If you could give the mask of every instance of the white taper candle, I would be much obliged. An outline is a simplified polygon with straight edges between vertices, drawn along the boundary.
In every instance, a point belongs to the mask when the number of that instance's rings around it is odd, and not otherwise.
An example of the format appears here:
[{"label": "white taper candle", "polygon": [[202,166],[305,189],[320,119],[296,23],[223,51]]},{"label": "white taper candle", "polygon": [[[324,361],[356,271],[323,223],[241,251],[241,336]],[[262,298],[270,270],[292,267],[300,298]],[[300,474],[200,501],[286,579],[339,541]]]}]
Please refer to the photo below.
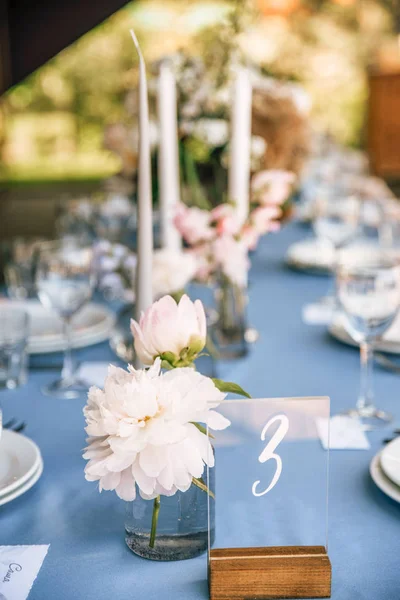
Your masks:
[{"label": "white taper candle", "polygon": [[145,63],[134,31],[130,30],[131,35],[139,57],[139,141],[137,211],[138,215],[137,224],[137,254],[136,287],[135,293],[136,297],[135,318],[139,321],[141,313],[151,305],[153,300],[152,295],[153,227],[152,222],[152,194],[150,141],[148,99]]},{"label": "white taper candle", "polygon": [[158,107],[159,129],[159,144],[158,167],[160,212],[161,222],[161,246],[173,250],[178,250],[182,247],[180,235],[173,222],[177,205],[180,199],[178,132],[177,113],[177,99],[175,75],[169,62],[165,60],[161,62],[158,83]]},{"label": "white taper candle", "polygon": [[228,180],[228,194],[229,200],[235,202],[239,217],[243,223],[247,219],[249,211],[250,158],[251,148],[251,121],[252,99],[252,88],[249,73],[247,69],[243,67],[238,67],[234,79],[232,89],[231,130],[230,151],[230,158]]}]

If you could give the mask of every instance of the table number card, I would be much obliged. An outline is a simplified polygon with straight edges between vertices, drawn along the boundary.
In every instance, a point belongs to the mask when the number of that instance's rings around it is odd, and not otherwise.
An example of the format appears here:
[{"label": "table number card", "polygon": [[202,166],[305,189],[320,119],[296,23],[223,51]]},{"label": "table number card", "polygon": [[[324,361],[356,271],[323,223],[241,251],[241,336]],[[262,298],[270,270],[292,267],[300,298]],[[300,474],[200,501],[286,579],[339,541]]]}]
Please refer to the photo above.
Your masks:
[{"label": "table number card", "polygon": [[327,520],[328,452],[322,448],[318,434],[317,423],[319,419],[329,419],[330,403],[328,397],[311,398],[259,399],[225,401],[218,409],[231,423],[230,428],[219,432],[213,441],[216,468],[208,470],[207,477],[215,477],[215,497],[209,496],[209,583],[211,600],[242,600],[249,599],[330,597],[331,567],[327,552]]}]

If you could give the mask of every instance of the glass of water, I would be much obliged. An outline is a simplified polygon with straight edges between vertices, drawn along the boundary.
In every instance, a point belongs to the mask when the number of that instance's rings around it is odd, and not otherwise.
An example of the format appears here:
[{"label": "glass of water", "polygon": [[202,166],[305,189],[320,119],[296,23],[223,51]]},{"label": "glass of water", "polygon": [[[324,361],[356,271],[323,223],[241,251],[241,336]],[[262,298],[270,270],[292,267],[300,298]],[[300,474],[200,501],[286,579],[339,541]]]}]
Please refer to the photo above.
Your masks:
[{"label": "glass of water", "polygon": [[[313,226],[314,232],[317,238],[321,243],[319,251],[325,253],[327,260],[331,265],[331,271],[334,272],[338,250],[343,247],[355,238],[359,230],[359,215],[360,205],[359,200],[355,197],[347,197],[338,191],[333,191],[326,190],[326,194],[319,196],[316,202],[315,214],[313,222]],[[333,310],[336,306],[336,301],[334,285],[334,281],[332,278],[326,295],[319,300],[319,304],[328,306]]]},{"label": "glass of water", "polygon": [[0,308],[0,388],[4,388],[13,389],[25,383],[27,379],[27,344],[29,332],[29,316],[25,311],[19,308],[7,306]]},{"label": "glass of water", "polygon": [[76,370],[72,355],[72,330],[71,321],[74,315],[90,300],[94,283],[94,271],[92,265],[92,249],[79,243],[79,241],[67,239],[56,242],[45,242],[40,245],[36,277],[36,284],[39,298],[44,306],[57,312],[63,322],[66,345],[63,368],[61,378],[51,383],[42,390],[44,394],[62,398],[74,398],[87,391],[87,384],[79,380],[76,375]]},{"label": "glass of water", "polygon": [[355,408],[349,411],[350,415],[364,419],[368,424],[373,426],[381,422],[386,422],[392,419],[391,415],[375,407],[374,402],[372,383],[373,345],[391,326],[398,312],[400,305],[400,266],[398,258],[388,253],[378,252],[360,254],[348,256],[345,252],[341,255],[337,265],[337,294],[339,303],[344,315],[346,330],[360,346],[361,370],[361,381],[359,397]]},{"label": "glass of water", "polygon": [[315,217],[313,223],[314,231],[317,237],[333,250],[337,250],[352,240],[358,232],[359,226],[360,202],[355,196],[345,197],[334,194],[331,196],[329,194],[320,196],[316,203]]}]

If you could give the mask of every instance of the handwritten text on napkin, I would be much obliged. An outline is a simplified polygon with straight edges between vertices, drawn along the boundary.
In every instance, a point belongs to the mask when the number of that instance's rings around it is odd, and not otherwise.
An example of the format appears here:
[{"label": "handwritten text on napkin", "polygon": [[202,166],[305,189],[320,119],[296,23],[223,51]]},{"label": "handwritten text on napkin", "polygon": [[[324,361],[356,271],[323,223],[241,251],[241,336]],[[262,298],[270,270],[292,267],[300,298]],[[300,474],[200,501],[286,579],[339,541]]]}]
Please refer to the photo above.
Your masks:
[{"label": "handwritten text on napkin", "polygon": [[48,550],[49,545],[36,545],[24,546],[0,546],[0,600],[26,600],[43,562]]}]

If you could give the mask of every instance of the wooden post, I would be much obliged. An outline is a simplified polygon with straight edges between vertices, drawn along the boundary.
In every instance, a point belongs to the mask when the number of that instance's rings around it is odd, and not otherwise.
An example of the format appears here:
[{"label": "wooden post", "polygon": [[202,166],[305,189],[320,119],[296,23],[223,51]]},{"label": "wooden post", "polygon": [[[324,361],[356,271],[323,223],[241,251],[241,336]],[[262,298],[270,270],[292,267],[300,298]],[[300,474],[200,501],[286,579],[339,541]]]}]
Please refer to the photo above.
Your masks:
[{"label": "wooden post", "polygon": [[11,58],[10,50],[9,29],[8,4],[8,0],[0,0],[0,95],[10,86],[12,81],[11,66]]},{"label": "wooden post", "polygon": [[368,135],[368,148],[372,169],[375,174],[390,179],[400,179],[400,72],[379,72],[370,72],[369,77]]}]

